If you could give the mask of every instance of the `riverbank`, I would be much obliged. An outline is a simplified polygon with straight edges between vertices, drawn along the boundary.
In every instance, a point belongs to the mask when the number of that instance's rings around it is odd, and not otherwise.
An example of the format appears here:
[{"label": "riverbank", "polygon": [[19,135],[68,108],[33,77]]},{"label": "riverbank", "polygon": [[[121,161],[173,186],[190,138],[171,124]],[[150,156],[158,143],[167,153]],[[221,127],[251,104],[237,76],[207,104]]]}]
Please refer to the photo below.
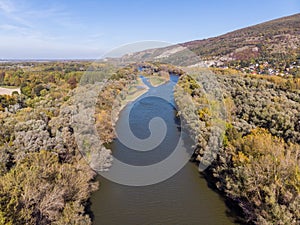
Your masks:
[{"label": "riverbank", "polygon": [[[93,215],[95,225],[99,224],[112,225],[118,224],[129,225],[133,225],[148,224],[162,224],[166,225],[183,224],[195,225],[200,224],[212,225],[219,224],[234,225],[233,219],[222,198],[215,192],[208,187],[205,179],[199,176],[196,165],[192,163],[187,163],[178,173],[163,182],[149,186],[137,187],[132,187],[118,184],[105,179],[102,177],[98,177],[100,184],[100,189],[92,194],[91,201],[91,208]],[[118,139],[114,139],[110,146],[114,156],[118,159],[133,165],[140,165],[143,163],[149,165],[162,160],[172,153],[173,145],[176,145],[181,132],[178,128],[179,125],[176,116],[176,112],[173,106],[155,98],[149,98],[144,101],[143,107],[138,107],[132,113],[130,107],[125,107],[120,113],[117,125],[117,129],[124,129],[122,120],[127,119],[129,114],[133,113],[131,128],[133,132],[138,132],[139,135],[146,136],[148,131],[147,127],[149,119],[158,116],[164,120],[168,128],[167,134],[163,143],[160,144],[157,149],[141,154],[136,151],[131,151],[124,146]],[[169,82],[156,88],[149,88],[149,95],[154,94],[162,94],[170,96],[170,101],[173,101],[173,82]],[[191,144],[187,142],[187,147]]]},{"label": "riverbank", "polygon": [[[300,216],[298,208],[300,197],[299,193],[300,181],[298,174],[299,157],[299,134],[297,130],[286,133],[289,143],[283,138],[286,132],[282,132],[284,125],[278,126],[266,121],[282,116],[281,123],[292,124],[299,121],[293,116],[289,116],[291,105],[296,109],[300,109],[299,103],[295,101],[291,104],[294,94],[285,90],[281,92],[281,87],[256,78],[232,77],[223,75],[218,78],[222,92],[227,97],[223,100],[227,115],[223,120],[226,124],[223,135],[219,135],[222,139],[218,148],[218,152],[208,168],[203,172],[213,187],[229,200],[231,207],[239,209],[242,221],[248,224],[298,224]],[[209,101],[203,94],[203,89],[192,77],[201,78],[201,74],[199,73],[194,76],[185,75],[179,85],[190,97],[198,108],[191,110],[190,106],[184,103],[184,94],[178,89],[175,93],[175,100],[181,116],[185,119],[190,130],[194,131],[198,139],[197,148],[194,153],[193,159],[202,165],[205,160],[205,153],[209,153],[212,116],[215,112],[204,106],[215,103]],[[288,96],[289,101],[282,100],[278,101],[279,96]],[[191,115],[191,111],[196,113]]]},{"label": "riverbank", "polygon": [[[142,78],[141,77],[137,77],[137,82],[136,84],[131,86],[127,92],[125,99],[121,100],[121,102],[116,114],[115,114],[114,118],[114,122],[116,122],[119,118],[119,113],[130,103],[135,101],[140,97],[149,91],[150,87],[146,84],[144,83]],[[146,77],[151,85],[151,86],[155,88],[170,82],[170,75],[166,76],[148,76]]]},{"label": "riverbank", "polygon": [[125,99],[122,99],[121,101],[121,105],[119,111],[120,111],[129,103],[134,101],[147,92],[148,92],[149,88],[142,80],[140,77],[137,77],[137,83],[135,84],[130,86],[126,92]]},{"label": "riverbank", "polygon": [[169,77],[163,76],[153,76],[151,77],[150,75],[149,80],[150,84],[154,87],[157,87],[166,83],[170,81],[170,77],[168,76]]}]

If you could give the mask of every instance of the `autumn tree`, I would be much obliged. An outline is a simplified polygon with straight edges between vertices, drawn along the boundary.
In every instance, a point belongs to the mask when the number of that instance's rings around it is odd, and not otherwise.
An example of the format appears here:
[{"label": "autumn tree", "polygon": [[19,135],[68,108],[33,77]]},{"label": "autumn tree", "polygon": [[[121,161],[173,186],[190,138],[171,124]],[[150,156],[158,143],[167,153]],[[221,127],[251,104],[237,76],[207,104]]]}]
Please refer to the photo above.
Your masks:
[{"label": "autumn tree", "polygon": [[76,168],[72,164],[60,163],[57,154],[46,151],[41,152],[28,154],[25,158],[17,162],[16,166],[1,178],[0,183],[0,221],[4,224],[62,224],[66,222],[65,224],[91,224],[90,218],[84,213],[84,209],[81,204],[88,196],[91,191],[95,190],[96,186],[90,182],[94,175],[84,160],[79,159]]},{"label": "autumn tree", "polygon": [[69,85],[71,89],[77,88],[76,87],[78,82],[77,81],[75,77],[70,77],[67,82]]}]

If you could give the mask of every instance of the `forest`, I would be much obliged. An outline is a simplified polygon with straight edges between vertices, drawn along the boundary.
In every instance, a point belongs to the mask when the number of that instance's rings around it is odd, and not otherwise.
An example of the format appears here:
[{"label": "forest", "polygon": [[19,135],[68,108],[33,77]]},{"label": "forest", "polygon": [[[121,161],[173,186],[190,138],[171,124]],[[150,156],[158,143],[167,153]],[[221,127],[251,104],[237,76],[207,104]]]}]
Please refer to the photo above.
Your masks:
[{"label": "forest", "polygon": [[[0,95],[0,224],[62,224],[92,224],[89,199],[92,192],[98,190],[99,184],[95,179],[98,169],[107,169],[110,165],[110,150],[104,147],[115,138],[114,127],[119,112],[136,93],[133,87],[139,85],[138,68],[145,67],[144,76],[151,76],[156,80],[164,81],[165,75],[169,73],[182,73],[182,70],[170,65],[135,64],[119,68],[112,65],[100,62],[88,62],[70,61],[64,62],[2,63],[0,86],[9,87],[20,87],[21,93],[12,93],[12,95]],[[101,144],[94,149],[87,145],[88,152],[79,151],[76,136],[76,124],[74,120],[78,114],[79,107],[75,104],[80,93],[86,93],[94,86],[99,87],[99,92],[95,106],[95,112],[93,116]],[[111,118],[112,111],[115,104],[117,111],[115,118]],[[99,153],[101,158],[99,162],[94,163]],[[85,105],[91,102],[84,99]]]},{"label": "forest", "polygon": [[85,63],[72,63],[55,62],[51,63],[1,64],[1,85],[10,86],[16,86],[21,88],[21,94],[15,93],[8,95],[1,96],[0,109],[0,119],[1,123],[0,136],[0,181],[0,224],[91,224],[90,216],[86,214],[88,204],[88,199],[91,192],[97,189],[98,184],[94,180],[95,174],[86,163],[77,150],[70,119],[72,111],[68,108],[67,103],[70,97],[69,92],[76,87],[82,73],[82,69],[89,65]]},{"label": "forest", "polygon": [[[22,94],[0,95],[0,224],[92,224],[89,212],[89,198],[92,192],[98,189],[99,183],[95,181],[96,171],[100,169],[108,169],[110,165],[110,151],[105,146],[115,138],[114,128],[119,112],[127,103],[131,96],[138,94],[134,86],[141,85],[138,74],[154,78],[162,82],[169,73],[180,75],[179,82],[175,89],[174,96],[179,109],[178,115],[185,120],[186,129],[197,139],[193,160],[207,168],[203,173],[214,186],[235,205],[241,208],[244,222],[258,224],[295,224],[299,223],[300,191],[300,100],[299,79],[249,74],[242,74],[231,69],[197,69],[179,68],[171,65],[158,63],[138,63],[118,68],[105,63],[71,62],[52,62],[48,63],[30,63],[19,65],[2,64],[1,86],[20,86]],[[94,83],[100,89],[96,104],[94,118],[101,145],[83,154],[79,151],[72,120],[79,113],[74,102],[78,93],[86,93]],[[92,160],[96,153],[102,157],[101,165],[95,165]],[[117,106],[116,118],[111,118],[113,108]],[[187,98],[191,99],[194,104],[188,104]]]},{"label": "forest", "polygon": [[[280,77],[274,77],[254,75],[233,74],[223,71],[215,75],[215,79],[218,84],[217,88],[223,95],[223,101],[217,105],[225,110],[216,110],[217,94],[210,92],[205,83],[200,79],[207,71],[201,69],[190,71],[181,77],[174,95],[179,108],[179,113],[187,122],[187,128],[194,133],[198,141],[193,158],[193,160],[202,165],[206,163],[209,152],[213,152],[213,149],[218,148],[218,152],[214,154],[212,164],[203,172],[209,181],[231,202],[242,210],[243,214],[241,219],[244,223],[263,224],[299,224],[300,218],[299,210],[300,204],[300,128],[299,124],[300,118],[300,92],[297,79],[290,81],[292,85],[287,85],[288,80]],[[223,125],[222,138],[216,139],[217,143],[211,143],[211,135],[221,126],[216,126],[216,121]],[[194,104],[187,106],[184,93],[188,93]],[[223,143],[218,145],[218,141]]]}]

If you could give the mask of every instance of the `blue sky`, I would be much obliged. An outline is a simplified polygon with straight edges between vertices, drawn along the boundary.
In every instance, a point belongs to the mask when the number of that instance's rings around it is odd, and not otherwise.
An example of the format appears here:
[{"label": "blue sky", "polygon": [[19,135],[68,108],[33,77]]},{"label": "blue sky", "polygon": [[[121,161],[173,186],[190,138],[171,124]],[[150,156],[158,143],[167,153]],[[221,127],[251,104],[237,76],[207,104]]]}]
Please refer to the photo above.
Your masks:
[{"label": "blue sky", "polygon": [[69,58],[99,58],[105,53],[118,46],[134,42],[149,40],[154,40],[172,43],[177,43],[216,36],[236,29],[300,12],[300,0],[253,0],[249,1],[237,0],[211,0],[207,1],[195,0],[176,1],[168,0],[143,0],[135,1],[129,0],[125,1],[117,0],[53,0],[49,1],[33,0],[0,0],[0,59],[10,59]]}]

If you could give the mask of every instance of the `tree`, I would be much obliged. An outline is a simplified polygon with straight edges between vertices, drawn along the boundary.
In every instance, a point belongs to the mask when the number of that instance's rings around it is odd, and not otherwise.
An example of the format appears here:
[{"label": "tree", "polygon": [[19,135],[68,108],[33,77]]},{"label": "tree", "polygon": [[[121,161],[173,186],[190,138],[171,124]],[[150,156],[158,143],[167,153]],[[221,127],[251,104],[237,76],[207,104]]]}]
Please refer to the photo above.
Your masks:
[{"label": "tree", "polygon": [[77,81],[75,77],[70,77],[67,82],[69,85],[71,89],[77,88],[76,87],[78,82]]},{"label": "tree", "polygon": [[31,97],[32,95],[32,89],[28,83],[22,83],[21,86],[20,90],[21,88],[21,93],[28,97]]},{"label": "tree", "polygon": [[0,72],[0,84],[3,84],[5,77],[6,73],[5,75],[5,72]]},{"label": "tree", "polygon": [[0,221],[3,224],[51,224],[63,224],[62,221],[69,222],[66,224],[78,224],[77,221],[80,221],[85,224],[90,224],[91,222],[88,216],[84,215],[84,208],[81,203],[89,196],[91,191],[95,190],[96,186],[90,183],[93,178],[94,174],[86,164],[84,160],[77,159],[74,162],[77,166],[67,163],[60,163],[58,156],[54,153],[47,151],[40,151],[42,152],[28,154],[25,158],[17,162],[16,166],[0,178]]},{"label": "tree", "polygon": [[41,91],[45,89],[44,85],[40,84],[38,85],[35,87],[34,86],[33,92],[34,90],[34,95],[39,96],[41,96]]}]

